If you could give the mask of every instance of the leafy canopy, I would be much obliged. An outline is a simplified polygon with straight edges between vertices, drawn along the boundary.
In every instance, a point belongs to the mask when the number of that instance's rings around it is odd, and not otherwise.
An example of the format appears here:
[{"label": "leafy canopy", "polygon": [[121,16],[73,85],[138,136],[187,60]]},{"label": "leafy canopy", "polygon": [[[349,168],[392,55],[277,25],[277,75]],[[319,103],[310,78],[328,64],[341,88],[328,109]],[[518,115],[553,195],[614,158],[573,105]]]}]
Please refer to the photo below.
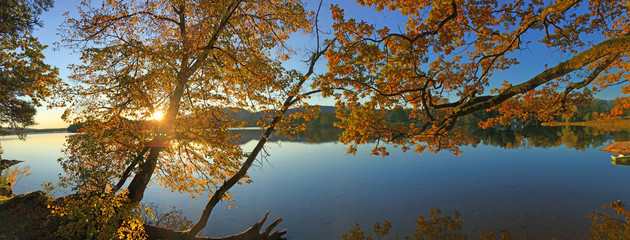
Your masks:
[{"label": "leafy canopy", "polygon": [[52,0],[6,0],[0,6],[0,43],[0,127],[7,126],[18,130],[34,124],[35,106],[42,106],[42,101],[51,96],[51,91],[59,83],[58,70],[48,65],[43,62],[44,56],[42,52],[46,47],[39,42],[31,33],[36,26],[42,26],[37,16],[52,7]]},{"label": "leafy canopy", "polygon": [[[484,127],[510,123],[516,119],[548,121],[556,115],[568,112],[570,106],[592,98],[595,93],[610,86],[623,84],[622,94],[630,94],[628,54],[630,50],[630,7],[626,1],[605,0],[583,1],[574,0],[544,1],[520,1],[504,3],[495,0],[481,1],[462,1],[357,0],[362,5],[375,8],[379,11],[389,10],[398,12],[407,19],[399,29],[379,28],[365,19],[346,19],[343,8],[332,6],[336,44],[327,54],[329,73],[316,84],[326,95],[336,97],[341,121],[338,126],[346,129],[340,141],[351,144],[349,152],[356,152],[356,145],[374,141],[397,145],[406,150],[415,145],[415,151],[448,149],[457,153],[462,139],[455,124],[460,117],[482,110],[497,110],[501,115],[479,124]],[[524,82],[507,79],[500,88],[490,87],[490,81],[497,72],[510,72],[519,62],[520,53],[541,45],[562,56],[564,62],[554,63]],[[388,121],[387,112],[401,107],[409,109],[410,124]],[[619,115],[630,106],[628,98],[623,98],[610,114]],[[387,155],[385,147],[377,145],[372,153]]]},{"label": "leafy canopy", "polygon": [[[190,193],[192,197],[208,192],[214,192],[199,222],[186,235],[193,237],[204,227],[210,213],[218,201],[229,198],[227,192],[233,184],[247,181],[246,172],[276,126],[282,127],[283,114],[304,96],[320,92],[336,98],[340,122],[336,125],[345,129],[340,141],[351,144],[349,151],[355,153],[357,144],[382,141],[406,149],[415,146],[415,151],[447,149],[458,153],[457,145],[464,142],[455,124],[460,117],[482,110],[495,109],[502,114],[482,124],[486,126],[509,123],[516,118],[546,120],[567,110],[567,106],[589,99],[599,89],[625,82],[630,44],[628,17],[629,5],[622,1],[559,1],[555,2],[529,1],[501,4],[496,1],[446,1],[364,0],[358,3],[381,10],[395,10],[408,18],[402,30],[378,29],[368,22],[345,18],[343,10],[333,5],[334,36],[311,56],[309,73],[285,70],[281,64],[293,51],[285,44],[290,35],[300,30],[307,31],[312,26],[300,0],[235,0],[227,1],[188,0],[111,1],[96,6],[89,1],[83,1],[77,18],[68,18],[62,32],[63,44],[80,52],[83,63],[72,66],[75,86],[68,90],[64,100],[70,107],[64,117],[74,123],[85,122],[82,132],[69,138],[65,158],[60,161],[78,192],[99,192],[115,196],[122,186],[128,186],[127,200],[131,203],[139,203],[150,180],[175,191]],[[489,79],[498,71],[508,71],[518,63],[518,53],[527,49],[529,42],[538,42],[555,51],[563,52],[566,61],[549,67],[524,83],[506,82],[500,89],[489,89]],[[227,129],[243,125],[230,116],[240,108],[251,110],[266,110],[272,120],[260,123],[268,129],[250,154],[239,147],[237,135]],[[311,75],[314,64],[325,51],[328,62],[329,73],[313,81],[313,91],[305,92],[302,86]],[[386,155],[385,146],[377,145],[372,153]],[[165,113],[162,120],[149,120],[156,111]],[[389,110],[396,110],[396,122],[388,119]],[[613,115],[630,104],[621,104]],[[126,185],[126,178],[134,178]]]},{"label": "leafy canopy", "polygon": [[[88,190],[105,189],[105,184],[111,187],[124,178],[122,174],[127,166],[131,166],[130,176],[136,176],[140,169],[155,164],[154,181],[175,191],[192,193],[192,197],[212,190],[239,169],[240,160],[247,156],[240,147],[237,136],[227,129],[243,125],[228,117],[240,108],[251,110],[273,110],[282,104],[281,100],[292,83],[301,80],[299,76],[284,69],[280,62],[294,51],[284,44],[289,35],[297,31],[308,31],[310,24],[307,20],[308,14],[299,0],[221,1],[192,1],[174,0],[132,1],[106,1],[98,7],[84,0],[77,18],[69,18],[62,30],[63,44],[80,52],[83,63],[72,66],[75,87],[68,89],[65,101],[71,106],[64,116],[71,122],[86,122],[81,134],[69,138],[62,165],[76,184]],[[163,120],[153,121],[149,118],[157,111],[165,113]]]}]

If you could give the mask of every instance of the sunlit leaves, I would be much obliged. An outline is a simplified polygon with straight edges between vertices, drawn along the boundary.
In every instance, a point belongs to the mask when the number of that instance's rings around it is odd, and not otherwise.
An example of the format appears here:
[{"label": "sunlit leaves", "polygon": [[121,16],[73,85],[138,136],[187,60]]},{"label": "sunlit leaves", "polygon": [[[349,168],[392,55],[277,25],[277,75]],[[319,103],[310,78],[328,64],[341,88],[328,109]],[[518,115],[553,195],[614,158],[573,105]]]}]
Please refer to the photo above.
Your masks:
[{"label": "sunlit leaves", "polygon": [[63,150],[66,156],[60,160],[60,164],[67,174],[61,179],[72,185],[74,190],[80,192],[87,192],[94,191],[101,192],[108,187],[111,188],[116,184],[115,180],[119,179],[126,166],[132,162],[140,152],[151,136],[150,128],[143,122],[135,122],[127,119],[119,118],[114,118],[106,122],[94,120],[85,123],[79,133],[68,137],[65,150]]},{"label": "sunlit leaves", "polygon": [[29,176],[31,174],[29,171],[30,167],[28,165],[23,167],[15,166],[11,167],[7,169],[2,169],[0,176],[0,192],[3,192],[0,195],[9,195],[11,194],[6,194],[11,192],[16,183],[23,177]]},{"label": "sunlit leaves", "polygon": [[[76,18],[70,18],[62,28],[62,45],[81,52],[83,64],[71,66],[76,87],[66,89],[63,100],[73,107],[63,115],[69,122],[88,122],[80,133],[70,137],[61,164],[69,175],[65,179],[79,192],[102,192],[110,188],[117,192],[119,186],[128,187],[131,201],[138,203],[150,180],[170,190],[188,194],[192,199],[212,192],[237,172],[248,155],[240,148],[238,136],[228,130],[245,124],[230,117],[236,111],[266,111],[271,119],[279,114],[285,98],[299,95],[305,77],[299,73],[286,71],[281,64],[293,50],[284,43],[291,34],[299,31],[310,32],[308,14],[299,0],[227,1],[106,1],[99,7],[85,0]],[[304,126],[291,126],[292,120],[310,118],[314,111],[299,112],[279,123],[283,128],[299,130]],[[154,112],[164,112],[162,120],[150,120]],[[227,192],[217,195],[224,200],[231,200],[231,194]],[[252,182],[246,175],[238,180],[238,184]],[[123,182],[128,178],[134,178],[128,186]],[[264,119],[261,126],[266,127],[270,120]]]},{"label": "sunlit leaves", "polygon": [[[627,62],[628,43],[627,32],[629,10],[623,1],[551,1],[519,1],[512,3],[501,3],[497,1],[449,1],[359,0],[359,4],[381,10],[399,11],[408,21],[388,24],[403,26],[394,31],[391,26],[378,27],[364,19],[348,19],[340,7],[332,6],[336,41],[334,50],[327,53],[329,72],[315,83],[326,95],[336,97],[340,108],[359,113],[339,114],[343,122],[340,126],[348,130],[342,138],[345,143],[362,144],[368,139],[400,145],[395,139],[410,139],[401,146],[413,145],[440,150],[454,145],[459,135],[447,134],[459,117],[479,110],[496,109],[502,114],[481,124],[485,127],[521,121],[551,121],[555,115],[569,112],[569,106],[585,102],[601,89],[620,84],[627,85],[626,75],[629,69]],[[493,91],[490,86],[493,79],[496,72],[509,71],[519,63],[520,53],[535,45],[535,49],[545,46],[552,52],[563,53],[562,58],[570,60],[540,73],[524,83],[506,79],[510,85]],[[398,107],[409,109],[409,122],[404,126],[379,120],[382,111],[390,111]],[[629,106],[621,103],[611,114],[620,115]],[[364,118],[352,115],[378,116],[361,126]],[[402,137],[392,138],[391,132],[395,132]],[[437,138],[444,140],[431,143],[426,142]],[[372,153],[377,154],[383,152],[379,147]]]},{"label": "sunlit leaves", "polygon": [[49,206],[53,215],[60,217],[61,221],[60,227],[56,233],[59,237],[66,239],[145,239],[146,235],[142,224],[140,207],[131,206],[125,203],[125,193],[120,193],[116,194],[108,192],[98,194],[88,193],[57,200],[54,205]]}]

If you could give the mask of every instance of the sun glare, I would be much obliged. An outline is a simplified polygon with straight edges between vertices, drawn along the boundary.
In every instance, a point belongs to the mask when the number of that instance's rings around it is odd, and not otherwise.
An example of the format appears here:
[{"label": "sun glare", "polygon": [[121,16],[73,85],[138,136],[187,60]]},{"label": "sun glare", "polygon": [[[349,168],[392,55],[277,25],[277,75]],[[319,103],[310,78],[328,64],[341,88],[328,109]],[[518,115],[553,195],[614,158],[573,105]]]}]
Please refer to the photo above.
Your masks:
[{"label": "sun glare", "polygon": [[153,114],[153,119],[158,121],[162,119],[163,117],[163,113],[159,111],[158,111],[154,113]]}]

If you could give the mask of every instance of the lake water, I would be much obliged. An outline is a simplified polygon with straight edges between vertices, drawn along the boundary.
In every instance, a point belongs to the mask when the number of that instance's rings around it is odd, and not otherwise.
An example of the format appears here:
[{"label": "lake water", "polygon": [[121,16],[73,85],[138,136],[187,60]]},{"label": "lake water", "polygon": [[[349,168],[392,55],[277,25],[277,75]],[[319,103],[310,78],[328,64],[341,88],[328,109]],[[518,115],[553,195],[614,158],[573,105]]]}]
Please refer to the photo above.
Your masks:
[{"label": "lake water", "polygon": [[[249,170],[254,183],[235,187],[236,208],[228,209],[226,204],[220,204],[215,210],[204,232],[207,236],[229,235],[243,231],[270,210],[272,220],[281,216],[284,220],[278,227],[288,230],[287,239],[337,239],[357,222],[366,230],[371,230],[372,223],[386,219],[392,223],[391,236],[411,235],[416,228],[415,221],[419,215],[427,215],[432,208],[439,208],[448,216],[458,209],[464,222],[464,231],[474,239],[486,231],[510,231],[517,237],[528,236],[532,239],[555,237],[562,239],[586,239],[591,221],[586,215],[600,209],[602,205],[613,201],[630,199],[630,167],[611,164],[610,153],[598,150],[611,141],[628,140],[628,132],[595,132],[582,128],[546,128],[542,129],[501,130],[468,132],[474,137],[473,144],[461,147],[463,153],[457,157],[448,152],[416,154],[392,150],[391,156],[384,158],[369,155],[371,146],[361,146],[356,156],[346,154],[347,146],[336,142],[334,130],[317,131],[301,136],[286,138],[277,137],[266,145],[270,155],[262,165]],[[67,134],[28,135],[26,142],[10,136],[2,138],[3,158],[25,160],[21,165],[29,165],[32,175],[21,179],[13,190],[17,194],[42,189],[41,183],[56,180],[61,169],[56,162]],[[206,200],[193,200],[153,185],[145,195],[145,201],[157,203],[165,209],[174,206],[182,210],[187,217],[196,222],[205,204]],[[243,149],[253,149],[254,140],[246,140]],[[259,132],[253,131],[248,135],[259,136]]]}]

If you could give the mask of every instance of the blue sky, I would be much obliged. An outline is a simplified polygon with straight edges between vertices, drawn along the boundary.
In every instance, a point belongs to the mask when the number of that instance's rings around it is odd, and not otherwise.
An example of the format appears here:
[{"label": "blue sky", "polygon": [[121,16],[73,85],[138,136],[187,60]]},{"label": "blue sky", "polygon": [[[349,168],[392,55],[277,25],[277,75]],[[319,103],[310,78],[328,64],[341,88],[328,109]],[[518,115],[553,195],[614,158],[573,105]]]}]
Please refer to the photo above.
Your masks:
[{"label": "blue sky", "polygon": [[[78,58],[77,55],[73,55],[66,49],[53,50],[53,43],[59,41],[61,39],[57,32],[58,27],[64,20],[63,13],[74,10],[81,1],[67,0],[57,0],[52,9],[42,14],[40,19],[43,23],[43,27],[35,30],[33,34],[34,36],[38,37],[40,42],[49,46],[43,52],[46,57],[45,62],[58,68],[60,73],[60,77],[65,81],[70,72],[67,68],[69,64],[78,62]],[[60,119],[65,109],[58,108],[52,109],[48,109],[45,107],[39,107],[35,119],[38,124],[32,128],[60,128],[65,127],[68,125]]]},{"label": "blue sky", "polygon": [[[70,72],[67,68],[68,64],[78,63],[78,55],[64,48],[53,50],[53,43],[60,40],[57,30],[59,26],[65,19],[63,15],[66,11],[75,12],[80,1],[74,0],[57,0],[52,10],[42,14],[41,19],[44,25],[41,29],[37,29],[34,34],[44,44],[50,47],[44,51],[46,57],[45,62],[59,68],[61,78],[66,80]],[[544,70],[546,64],[552,64],[562,60],[563,56],[553,54],[540,44],[533,43],[530,48],[517,54],[521,63],[505,72],[496,72],[491,81],[496,86],[506,80],[512,83],[519,83],[527,80]],[[339,4],[345,10],[346,18],[364,19],[379,26],[387,25],[391,29],[404,29],[405,18],[394,12],[378,13],[372,9],[361,7],[352,1],[347,0],[343,1],[324,0],[322,7],[323,11],[320,15],[320,28],[331,30],[332,22],[329,8],[331,4]],[[304,49],[293,61],[289,62],[285,66],[301,70],[305,70],[307,66],[299,61],[306,59],[304,50],[314,49],[315,45],[313,36],[299,35],[291,39],[289,43],[294,49]],[[65,109],[47,109],[43,107],[38,109],[35,121],[40,123],[33,128],[55,128],[68,126],[59,118]],[[604,90],[596,97],[606,99],[613,99],[621,95],[619,87]],[[330,105],[334,104],[333,100],[314,97],[309,102],[313,104]],[[311,0],[305,0],[309,10],[316,10],[319,1]],[[326,71],[323,61],[318,67],[318,72]]]}]

